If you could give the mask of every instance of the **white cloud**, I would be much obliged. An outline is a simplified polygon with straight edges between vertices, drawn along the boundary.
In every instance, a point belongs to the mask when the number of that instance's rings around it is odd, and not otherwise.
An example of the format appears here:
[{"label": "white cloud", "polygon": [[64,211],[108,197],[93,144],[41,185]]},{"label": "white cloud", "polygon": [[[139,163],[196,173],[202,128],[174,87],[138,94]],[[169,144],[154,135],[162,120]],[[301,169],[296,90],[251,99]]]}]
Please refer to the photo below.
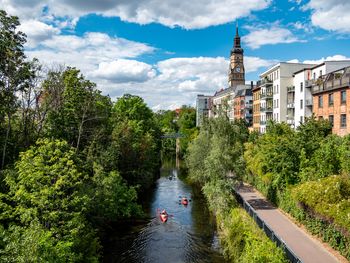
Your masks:
[{"label": "white cloud", "polygon": [[350,15],[349,17],[350,9],[350,1],[346,0],[312,0],[306,5],[305,5],[304,9],[311,9],[312,11],[311,22],[312,20],[313,25],[318,26],[326,30],[335,31],[341,33],[350,33],[350,26],[349,28],[350,20]]},{"label": "white cloud", "polygon": [[24,21],[18,28],[18,30],[24,32],[27,36],[27,41],[26,45],[29,47],[34,47],[41,43],[43,41],[47,40],[60,33],[60,31],[58,28],[54,28],[52,25],[48,25],[42,22],[35,20],[30,20]]},{"label": "white cloud", "polygon": [[250,33],[242,38],[243,42],[252,49],[256,49],[262,47],[260,46],[271,44],[269,45],[276,44],[284,43],[303,42],[295,36],[293,34],[289,29],[282,28],[277,24],[273,24],[268,26],[270,28],[258,27],[247,27],[248,30],[250,30]]},{"label": "white cloud", "polygon": [[103,62],[110,62],[120,58],[134,58],[141,55],[154,52],[155,48],[145,44],[116,37],[111,37],[102,33],[96,33],[90,32],[81,37],[72,35],[56,35],[51,38],[41,42],[38,49],[26,51],[27,55],[31,58],[35,57],[45,64],[64,64],[68,66],[74,66],[82,70],[86,75],[97,69],[99,64]]},{"label": "white cloud", "polygon": [[94,13],[100,14],[105,16],[118,17],[125,21],[138,23],[140,24],[159,23],[169,27],[179,26],[188,29],[204,28],[210,26],[228,23],[233,21],[240,17],[248,16],[253,11],[264,9],[269,6],[271,0],[246,0],[243,5],[241,0],[195,0],[189,1],[167,0],[121,0],[117,1],[109,0],[77,0],[73,1],[69,0],[56,1],[52,0],[36,0],[32,1],[22,0],[0,0],[0,5],[11,14],[17,15],[23,19],[28,19],[43,16],[47,16],[43,11],[48,12],[51,17],[70,19],[80,17],[87,14]]},{"label": "white cloud", "polygon": [[313,60],[307,60],[303,61],[303,63],[308,64],[319,64],[325,61],[333,61],[346,60],[350,60],[350,58],[346,57],[347,56],[336,54],[338,55],[329,56],[327,57],[323,57],[319,59]]},{"label": "white cloud", "polygon": [[263,68],[267,68],[277,63],[277,60],[267,60],[257,57],[251,57],[247,56],[243,59],[245,59],[245,69],[246,73],[253,72],[257,71],[258,70],[263,67]]},{"label": "white cloud", "polygon": [[149,65],[145,63],[134,60],[119,59],[114,61],[108,62],[101,62],[98,67],[98,69],[92,72],[90,76],[100,79],[104,79],[109,81],[113,83],[138,82],[144,82],[154,77],[156,74],[155,70]]},{"label": "white cloud", "polygon": [[[182,105],[193,105],[197,94],[212,94],[217,90],[227,87],[227,76],[229,61],[222,57],[193,57],[191,58],[174,58],[161,61],[153,65],[153,69],[157,71],[157,75],[141,83],[113,83],[113,80],[109,81],[104,81],[98,80],[98,87],[102,89],[105,94],[109,94],[113,98],[118,97],[125,93],[130,93],[142,96],[154,110],[179,107]],[[270,61],[255,57],[245,57],[245,67],[247,73],[256,71],[261,67],[267,67],[276,61]],[[149,65],[148,69],[152,68]]]}]

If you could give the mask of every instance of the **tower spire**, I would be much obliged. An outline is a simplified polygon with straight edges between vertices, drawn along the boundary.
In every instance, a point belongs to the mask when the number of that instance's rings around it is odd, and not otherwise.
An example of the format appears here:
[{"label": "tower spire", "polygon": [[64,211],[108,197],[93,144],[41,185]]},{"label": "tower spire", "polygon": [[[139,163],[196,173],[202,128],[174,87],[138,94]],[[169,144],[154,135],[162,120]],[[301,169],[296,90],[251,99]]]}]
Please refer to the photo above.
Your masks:
[{"label": "tower spire", "polygon": [[234,40],[234,48],[241,48],[240,38],[238,30],[238,21],[236,21],[236,34]]}]

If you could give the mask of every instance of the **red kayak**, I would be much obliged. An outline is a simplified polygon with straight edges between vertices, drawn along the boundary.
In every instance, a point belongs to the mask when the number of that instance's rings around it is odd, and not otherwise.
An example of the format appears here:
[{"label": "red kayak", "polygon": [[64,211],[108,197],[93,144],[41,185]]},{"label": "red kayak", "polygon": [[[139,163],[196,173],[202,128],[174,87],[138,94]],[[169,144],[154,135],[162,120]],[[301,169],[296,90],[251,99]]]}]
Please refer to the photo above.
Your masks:
[{"label": "red kayak", "polygon": [[181,203],[184,205],[188,205],[188,199],[186,198],[182,198]]},{"label": "red kayak", "polygon": [[163,210],[160,214],[160,219],[162,222],[166,222],[168,219],[168,214],[164,211]]}]

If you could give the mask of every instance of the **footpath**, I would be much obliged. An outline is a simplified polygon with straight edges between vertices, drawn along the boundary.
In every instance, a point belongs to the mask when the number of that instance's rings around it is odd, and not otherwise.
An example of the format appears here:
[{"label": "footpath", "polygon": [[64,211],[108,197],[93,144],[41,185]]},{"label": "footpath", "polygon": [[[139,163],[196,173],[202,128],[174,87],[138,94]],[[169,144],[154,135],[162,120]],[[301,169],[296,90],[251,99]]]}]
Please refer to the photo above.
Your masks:
[{"label": "footpath", "polygon": [[[279,244],[284,243],[288,247],[289,251],[285,249],[287,256],[292,262],[315,263],[323,263],[344,262],[339,260],[326,249],[323,244],[316,239],[306,233],[294,223],[278,209],[269,202],[268,202],[264,196],[251,186],[245,184],[236,188],[235,190],[238,196],[242,198],[243,205],[249,213],[255,220],[260,227],[264,229],[265,233]],[[296,256],[297,260],[292,260],[293,256]]]}]

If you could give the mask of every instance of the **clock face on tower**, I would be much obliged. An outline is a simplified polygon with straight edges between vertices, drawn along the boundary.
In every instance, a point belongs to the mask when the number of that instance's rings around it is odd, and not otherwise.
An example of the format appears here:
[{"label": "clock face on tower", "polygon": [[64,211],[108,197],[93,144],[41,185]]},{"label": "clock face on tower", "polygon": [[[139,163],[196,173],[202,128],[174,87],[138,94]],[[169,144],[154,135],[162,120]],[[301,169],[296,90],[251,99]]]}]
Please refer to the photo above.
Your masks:
[{"label": "clock face on tower", "polygon": [[235,68],[236,73],[237,72],[241,72],[241,68],[239,66]]}]

